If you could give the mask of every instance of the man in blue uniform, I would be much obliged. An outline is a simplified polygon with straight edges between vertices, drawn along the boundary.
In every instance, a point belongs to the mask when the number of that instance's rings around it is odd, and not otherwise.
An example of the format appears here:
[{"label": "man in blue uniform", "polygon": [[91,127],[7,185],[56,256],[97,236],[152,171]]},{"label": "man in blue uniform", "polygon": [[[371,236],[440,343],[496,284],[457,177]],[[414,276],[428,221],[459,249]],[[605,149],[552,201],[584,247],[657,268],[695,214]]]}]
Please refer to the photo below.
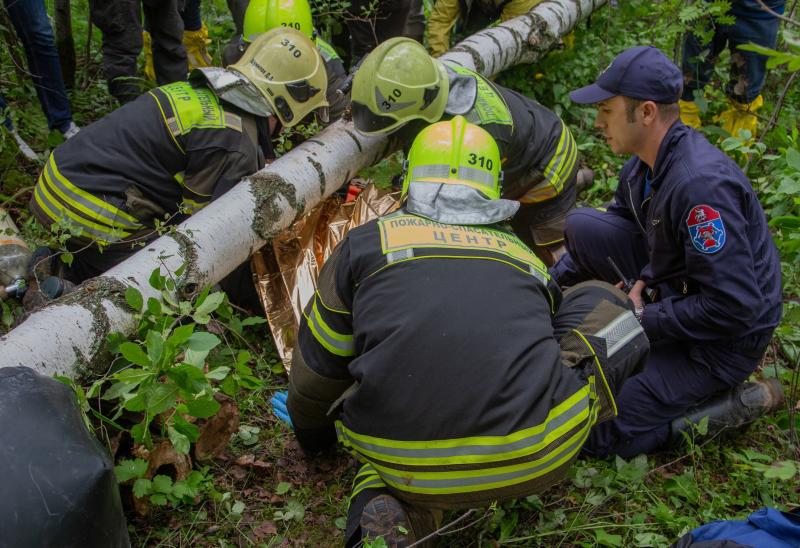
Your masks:
[{"label": "man in blue uniform", "polygon": [[[621,171],[614,203],[605,211],[581,208],[568,215],[565,231],[568,253],[550,271],[561,286],[593,278],[615,283],[621,279],[607,259],[613,258],[626,278],[637,280],[628,294],[636,305],[636,313],[653,347],[644,371],[628,380],[619,397],[619,418],[595,429],[587,445],[588,452],[600,455],[615,453],[626,458],[664,446],[684,416],[695,405],[743,383],[756,367],[781,316],[780,258],[768,231],[766,217],[748,180],[735,163],[694,130],[680,122],[678,105],[683,83],[681,71],[655,47],[638,46],[622,52],[593,84],[570,93],[574,102],[599,106],[595,126],[603,131],[611,150],[618,154],[634,154]],[[770,383],[739,388],[741,402],[763,401],[743,413],[739,404],[715,405],[715,411],[701,410],[724,424],[730,418],[747,419],[780,401],[780,388]]]}]

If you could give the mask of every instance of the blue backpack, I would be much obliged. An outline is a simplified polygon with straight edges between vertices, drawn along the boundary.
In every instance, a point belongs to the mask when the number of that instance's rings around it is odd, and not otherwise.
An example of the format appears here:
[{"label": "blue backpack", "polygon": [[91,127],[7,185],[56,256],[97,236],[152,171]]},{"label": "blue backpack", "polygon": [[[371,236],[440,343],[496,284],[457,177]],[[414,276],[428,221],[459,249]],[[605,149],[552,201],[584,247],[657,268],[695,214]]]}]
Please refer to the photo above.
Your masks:
[{"label": "blue backpack", "polygon": [[800,548],[800,515],[781,512],[773,508],[762,508],[753,513],[744,521],[717,521],[698,527],[680,539],[670,548]]}]

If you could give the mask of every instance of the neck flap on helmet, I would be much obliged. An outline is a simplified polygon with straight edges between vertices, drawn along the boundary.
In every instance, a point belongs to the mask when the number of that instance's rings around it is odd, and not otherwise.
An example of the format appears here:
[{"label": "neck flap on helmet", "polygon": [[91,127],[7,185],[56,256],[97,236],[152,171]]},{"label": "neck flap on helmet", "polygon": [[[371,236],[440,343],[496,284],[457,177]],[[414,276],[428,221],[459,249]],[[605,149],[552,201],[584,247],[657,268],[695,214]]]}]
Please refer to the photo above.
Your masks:
[{"label": "neck flap on helmet", "polygon": [[416,182],[412,181],[409,185],[406,204],[406,211],[444,224],[463,225],[488,225],[503,221],[513,216],[520,206],[519,202],[513,200],[499,199],[493,200],[486,197],[476,189],[465,185],[427,182],[420,181]]},{"label": "neck flap on helmet", "polygon": [[467,75],[462,75],[457,73],[445,63],[442,63],[447,71],[449,83],[449,91],[445,111],[448,115],[464,115],[470,111],[473,107],[477,98],[478,90],[478,83],[474,77]]},{"label": "neck flap on helmet", "polygon": [[191,74],[190,79],[203,78],[219,98],[248,112],[257,116],[266,117],[273,116],[273,112],[271,107],[250,81],[239,73],[218,67],[196,68]]}]

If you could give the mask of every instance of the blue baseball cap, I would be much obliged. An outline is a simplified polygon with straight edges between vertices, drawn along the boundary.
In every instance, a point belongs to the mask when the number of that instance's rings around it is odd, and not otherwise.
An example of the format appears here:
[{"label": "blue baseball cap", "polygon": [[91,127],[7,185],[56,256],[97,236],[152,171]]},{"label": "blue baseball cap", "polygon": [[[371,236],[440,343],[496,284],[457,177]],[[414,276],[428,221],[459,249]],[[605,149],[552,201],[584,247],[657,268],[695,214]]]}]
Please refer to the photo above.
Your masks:
[{"label": "blue baseball cap", "polygon": [[601,73],[596,82],[588,86],[570,92],[569,96],[573,102],[581,104],[591,104],[600,102],[619,95],[641,100],[649,100],[661,103],[675,103],[680,99],[683,86],[683,76],[678,67],[657,48],[653,46],[637,46],[628,49],[619,54],[605,70]]}]

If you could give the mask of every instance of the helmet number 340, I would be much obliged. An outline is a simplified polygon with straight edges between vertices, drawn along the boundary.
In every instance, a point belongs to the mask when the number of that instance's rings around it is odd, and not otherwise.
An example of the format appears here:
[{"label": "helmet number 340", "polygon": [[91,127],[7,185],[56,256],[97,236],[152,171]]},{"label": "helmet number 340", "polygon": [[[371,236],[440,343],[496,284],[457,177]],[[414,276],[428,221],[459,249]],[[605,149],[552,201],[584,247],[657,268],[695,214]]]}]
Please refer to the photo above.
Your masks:
[{"label": "helmet number 340", "polygon": [[302,56],[302,52],[298,49],[296,45],[288,39],[284,39],[280,42],[282,46],[287,47],[292,53],[295,58],[299,58]]}]

